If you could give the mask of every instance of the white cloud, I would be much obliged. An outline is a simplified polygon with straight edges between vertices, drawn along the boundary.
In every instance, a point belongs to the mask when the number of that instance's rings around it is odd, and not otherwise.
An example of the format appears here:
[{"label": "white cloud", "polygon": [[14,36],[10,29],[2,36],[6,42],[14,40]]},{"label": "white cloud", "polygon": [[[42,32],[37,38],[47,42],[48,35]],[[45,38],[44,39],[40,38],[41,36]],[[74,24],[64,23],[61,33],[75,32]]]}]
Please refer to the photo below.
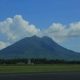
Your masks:
[{"label": "white cloud", "polygon": [[49,36],[50,37],[57,42],[63,42],[63,41],[72,37],[79,37],[80,35],[80,22],[75,22],[77,23],[71,23],[68,25],[64,25],[60,23],[54,23],[49,27],[47,28],[49,29],[45,29],[43,32],[43,35]]},{"label": "white cloud", "polygon": [[[59,43],[64,41],[68,39],[70,38],[68,37],[80,36],[80,22],[73,23],[67,24],[69,25],[64,25],[60,23],[54,23],[46,29],[42,30],[41,30],[34,25],[29,23],[28,21],[24,20],[22,16],[21,15],[17,15],[12,18],[7,18],[6,20],[2,21],[0,21],[0,36],[1,34],[4,38],[5,36],[5,41],[11,44],[18,40],[24,38],[25,37],[34,36],[32,35],[42,36],[46,36],[50,37],[57,42],[59,42]],[[2,39],[0,39],[0,49],[1,49],[7,46],[8,44],[7,45],[4,41],[3,43],[4,39],[2,42]]]},{"label": "white cloud", "polygon": [[52,38],[54,40],[58,42],[62,42],[65,38],[64,36],[66,36],[67,32],[64,25],[63,25],[59,23],[53,23],[50,27],[49,26],[47,30],[46,28],[43,32],[44,36],[48,36]]},{"label": "white cloud", "polygon": [[80,36],[80,22],[75,22],[77,23],[72,23],[68,26],[70,26],[68,30],[68,36]]},{"label": "white cloud", "polygon": [[0,49],[6,48],[9,44],[9,43],[1,41],[0,42]]},{"label": "white cloud", "polygon": [[37,29],[35,25],[31,24],[29,24],[29,22],[23,19],[21,15],[17,15],[12,18],[8,18],[4,21],[0,22],[0,33],[5,34],[3,35],[7,37],[7,39],[5,40],[12,41],[13,42],[18,40],[24,37],[31,36],[37,34],[40,30],[41,29]]}]

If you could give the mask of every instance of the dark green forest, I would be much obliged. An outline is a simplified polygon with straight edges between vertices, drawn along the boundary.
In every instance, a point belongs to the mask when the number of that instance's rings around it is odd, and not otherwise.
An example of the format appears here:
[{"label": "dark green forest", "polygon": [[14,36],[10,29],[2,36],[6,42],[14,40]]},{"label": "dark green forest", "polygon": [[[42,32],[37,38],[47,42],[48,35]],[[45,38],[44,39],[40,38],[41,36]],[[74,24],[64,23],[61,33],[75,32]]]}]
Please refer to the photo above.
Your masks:
[{"label": "dark green forest", "polygon": [[58,60],[59,59],[54,60],[42,59],[0,59],[0,64],[80,64],[80,61],[72,61]]}]

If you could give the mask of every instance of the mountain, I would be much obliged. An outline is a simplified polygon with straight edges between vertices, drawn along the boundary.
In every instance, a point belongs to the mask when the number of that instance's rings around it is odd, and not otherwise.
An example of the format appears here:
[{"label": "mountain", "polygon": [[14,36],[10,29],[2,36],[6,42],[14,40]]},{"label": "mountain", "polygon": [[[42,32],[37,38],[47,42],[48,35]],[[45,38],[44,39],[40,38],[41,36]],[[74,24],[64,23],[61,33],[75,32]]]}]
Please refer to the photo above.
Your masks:
[{"label": "mountain", "polygon": [[22,58],[42,58],[53,59],[57,59],[72,60],[80,60],[80,54],[76,52],[69,50],[59,45],[51,39],[52,38],[46,37],[47,36],[41,38],[36,36],[31,36],[33,37],[27,37],[21,40],[10,46],[9,46],[6,48],[0,51],[0,58],[3,59],[7,59]]}]

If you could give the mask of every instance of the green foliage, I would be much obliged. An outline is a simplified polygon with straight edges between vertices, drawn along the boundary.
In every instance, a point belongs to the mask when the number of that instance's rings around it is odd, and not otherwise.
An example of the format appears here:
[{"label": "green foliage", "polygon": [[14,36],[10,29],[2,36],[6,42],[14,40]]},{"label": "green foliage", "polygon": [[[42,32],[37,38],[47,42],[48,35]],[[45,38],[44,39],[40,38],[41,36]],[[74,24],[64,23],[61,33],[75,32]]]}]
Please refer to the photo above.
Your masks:
[{"label": "green foliage", "polygon": [[0,59],[0,64],[28,64],[30,61],[30,64],[80,64],[80,61],[68,61],[56,59],[57,60],[50,60],[43,58],[44,59],[39,58],[33,59],[35,58],[30,59],[26,59],[22,58],[24,59]]}]

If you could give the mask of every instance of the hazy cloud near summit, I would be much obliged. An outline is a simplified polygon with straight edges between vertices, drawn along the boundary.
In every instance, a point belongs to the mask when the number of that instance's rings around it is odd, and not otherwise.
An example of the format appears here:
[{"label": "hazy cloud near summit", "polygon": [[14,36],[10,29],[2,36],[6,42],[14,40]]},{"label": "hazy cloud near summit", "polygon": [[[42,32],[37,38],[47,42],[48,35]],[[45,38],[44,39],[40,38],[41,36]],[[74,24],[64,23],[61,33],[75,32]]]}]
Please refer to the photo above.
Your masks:
[{"label": "hazy cloud near summit", "polygon": [[9,44],[9,43],[2,41],[0,41],[0,49],[2,49],[8,46]]},{"label": "hazy cloud near summit", "polygon": [[29,22],[23,19],[21,15],[17,15],[12,18],[8,18],[5,20],[1,22],[0,23],[0,33],[4,35],[3,36],[7,37],[6,40],[11,41],[12,41],[12,42],[22,38],[22,37],[31,36],[37,34],[40,30],[36,28],[36,26],[32,24],[29,24]]},{"label": "hazy cloud near summit", "polygon": [[[34,25],[29,23],[26,19],[25,21],[21,15],[17,15],[12,18],[7,18],[6,20],[2,21],[0,21],[0,35],[1,36],[3,37],[5,37],[5,42],[4,40],[2,41],[1,37],[0,38],[0,49],[1,49],[7,46],[8,45],[14,43],[16,41],[21,39],[25,37],[29,37],[34,35],[41,36],[39,37],[44,36],[48,36],[50,37],[57,42],[62,42],[67,39],[69,39],[69,37],[79,37],[80,35],[80,22],[71,23],[67,25],[64,25],[60,23],[55,23],[55,22],[50,25],[47,29],[41,30]],[[7,44],[8,42],[9,44]]]},{"label": "hazy cloud near summit", "polygon": [[71,23],[68,25],[64,25],[60,23],[53,23],[50,27],[49,25],[48,29],[45,29],[44,32],[45,35],[50,37],[58,42],[63,42],[63,41],[72,37],[80,37],[80,22],[74,22],[76,23]]}]

